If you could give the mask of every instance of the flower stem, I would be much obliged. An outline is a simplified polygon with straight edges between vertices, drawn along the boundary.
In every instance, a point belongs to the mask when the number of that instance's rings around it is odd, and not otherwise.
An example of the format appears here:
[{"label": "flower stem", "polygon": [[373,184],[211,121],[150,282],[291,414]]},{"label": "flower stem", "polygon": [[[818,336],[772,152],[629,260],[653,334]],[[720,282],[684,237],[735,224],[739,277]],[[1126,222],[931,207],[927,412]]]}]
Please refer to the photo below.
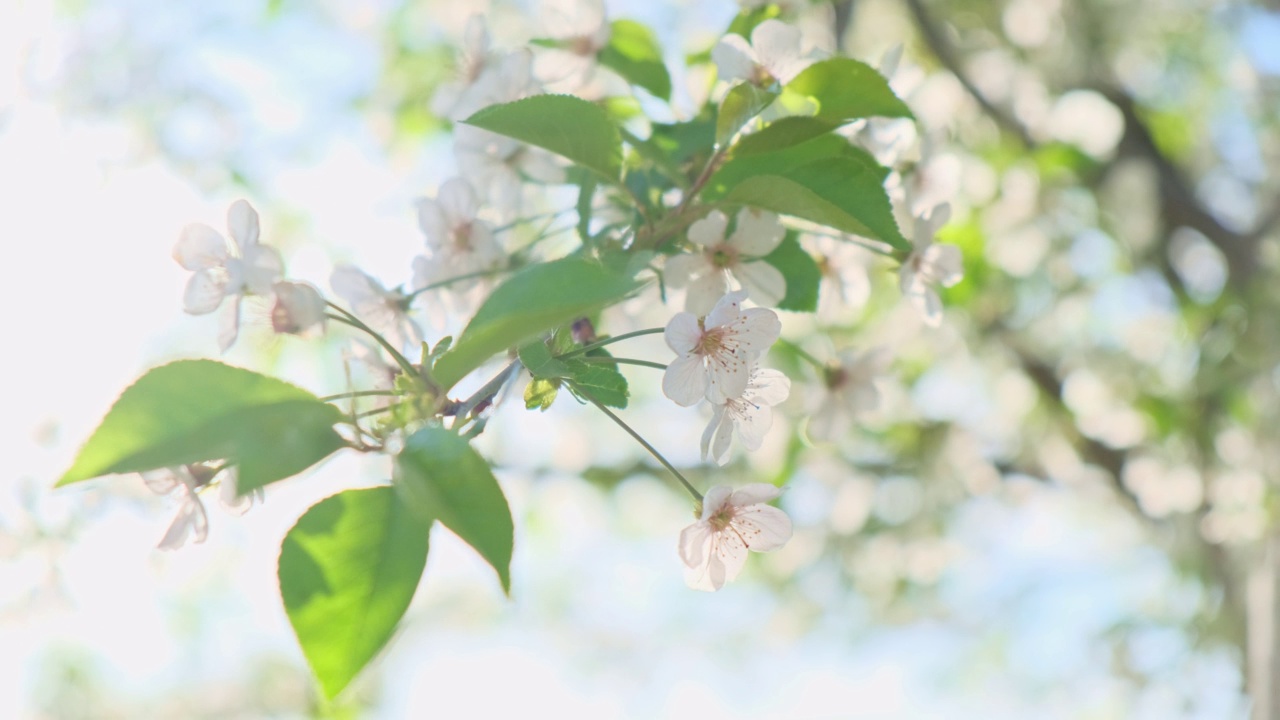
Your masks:
[{"label": "flower stem", "polygon": [[460,403],[455,415],[459,422],[465,421],[475,408],[479,406],[484,400],[491,398],[497,394],[507,382],[516,376],[522,367],[520,360],[514,360],[506,367],[471,396]]},{"label": "flower stem", "polygon": [[703,495],[697,491],[683,475],[659,452],[639,434],[624,421],[579,386],[579,393],[628,433],[638,442],[656,459],[677,478],[684,487],[699,504],[703,499]]},{"label": "flower stem", "polygon": [[664,332],[666,328],[648,328],[650,329],[640,330],[609,337],[590,344],[557,357],[560,359],[567,359],[582,355],[601,347],[617,342],[635,337],[660,333]]},{"label": "flower stem", "polygon": [[787,348],[792,353],[809,363],[819,370],[824,372],[828,369],[828,364],[821,361],[794,342],[781,338],[776,341],[780,345]]},{"label": "flower stem", "polygon": [[667,365],[660,363],[645,360],[626,358],[589,356],[576,359],[582,362],[595,363],[620,364],[641,366],[664,370],[667,368]]},{"label": "flower stem", "polygon": [[343,317],[326,314],[331,318],[343,322],[364,332],[369,335],[390,354],[403,371],[410,377],[418,377],[418,371],[403,355],[382,336],[361,321],[351,313],[330,301],[326,301],[326,305],[341,314]]},{"label": "flower stem", "polygon": [[337,394],[325,396],[318,399],[322,402],[332,402],[337,400],[355,398],[368,397],[395,396],[399,394],[389,390],[364,390]]}]

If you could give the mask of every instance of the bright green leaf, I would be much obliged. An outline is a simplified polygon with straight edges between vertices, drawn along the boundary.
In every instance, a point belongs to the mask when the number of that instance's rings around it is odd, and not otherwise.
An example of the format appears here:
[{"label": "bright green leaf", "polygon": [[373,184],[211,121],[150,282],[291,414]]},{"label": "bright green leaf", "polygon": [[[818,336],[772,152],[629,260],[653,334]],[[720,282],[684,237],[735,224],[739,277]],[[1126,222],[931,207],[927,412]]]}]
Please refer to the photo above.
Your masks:
[{"label": "bright green leaf", "polygon": [[545,342],[540,339],[522,346],[518,350],[519,359],[524,366],[535,378],[559,378],[568,376],[569,370],[565,364],[554,357]]},{"label": "bright green leaf", "polygon": [[906,104],[894,94],[886,79],[873,68],[859,61],[848,58],[832,58],[811,64],[784,87],[786,92],[812,98],[818,105],[817,117],[825,120],[846,121],[868,117],[896,117],[909,118],[913,116]]},{"label": "bright green leaf", "polygon": [[663,61],[661,48],[653,32],[643,24],[628,20],[617,20],[612,23],[609,43],[600,51],[598,58],[601,64],[615,71],[630,83],[643,88],[663,100],[670,100],[671,82],[669,73]]},{"label": "bright green leaf", "polygon": [[753,8],[741,10],[728,27],[726,34],[737,34],[745,38],[750,39],[752,33],[757,26],[766,20],[779,17],[781,13],[780,7],[775,4],[766,4]]},{"label": "bright green leaf", "polygon": [[558,394],[559,380],[545,379],[535,377],[527,384],[524,394],[525,407],[530,410],[537,409],[544,412],[553,404]]},{"label": "bright green leaf", "polygon": [[735,146],[734,153],[738,157],[782,150],[806,142],[830,132],[839,127],[840,123],[808,116],[792,116],[778,119],[759,131],[742,137]]},{"label": "bright green leaf", "polygon": [[312,506],[285,536],[279,558],[278,573],[282,602],[307,660],[328,699],[336,697],[389,640],[410,602],[421,577],[426,561],[431,520],[410,511],[392,487],[345,490]]},{"label": "bright green leaf", "polygon": [[620,300],[637,288],[639,284],[598,264],[579,258],[568,258],[526,267],[510,277],[494,291],[482,305],[449,351],[437,360],[434,370],[435,380],[445,391],[494,354],[523,344],[581,316]]},{"label": "bright green leaf", "polygon": [[888,174],[888,170],[879,165],[869,153],[851,144],[844,138],[837,135],[827,134],[776,151],[744,155],[735,151],[732,157],[712,177],[700,195],[701,199],[708,201],[718,200],[726,195],[737,185],[745,180],[763,175],[784,175],[796,168],[821,160],[836,158],[845,158],[858,162],[878,174],[881,180]]},{"label": "bright green leaf", "polygon": [[605,363],[585,362],[578,360],[567,361],[571,374],[571,390],[584,392],[604,405],[617,408],[625,408],[628,402],[629,390],[626,379],[617,369],[615,365]]},{"label": "bright green leaf", "polygon": [[411,435],[396,459],[396,483],[409,503],[426,517],[435,518],[474,548],[496,570],[505,593],[510,591],[509,571],[513,544],[513,523],[507,501],[491,471],[489,464],[461,437],[442,427],[426,427]]},{"label": "bright green leaf", "polygon": [[486,107],[463,122],[546,149],[598,174],[607,181],[615,184],[619,181],[622,165],[621,139],[618,129],[603,109],[592,103],[569,95],[538,95],[512,102]]},{"label": "bright green leaf", "polygon": [[747,178],[730,192],[726,200],[801,218],[829,226],[841,231],[881,240],[901,251],[910,252],[911,244],[901,235],[880,175],[863,163],[849,158],[832,158],[803,165],[780,175],[766,175]]},{"label": "bright green leaf", "polygon": [[759,114],[777,98],[777,94],[759,88],[745,81],[733,87],[725,96],[721,104],[717,118],[715,138],[718,145],[723,146],[748,122]]},{"label": "bright green leaf", "polygon": [[786,295],[778,305],[778,309],[802,312],[814,312],[817,307],[819,287],[822,277],[821,271],[815,260],[800,246],[793,233],[789,233],[774,251],[762,259],[783,273],[786,283]]},{"label": "bright green leaf", "polygon": [[239,467],[239,489],[242,493],[296,474],[346,445],[332,427],[344,419],[340,410],[300,388],[271,377],[208,360],[185,360],[154,368],[124,391],[78,454],[73,466],[57,481],[59,486],[112,473],[129,473],[205,461],[224,460]]}]

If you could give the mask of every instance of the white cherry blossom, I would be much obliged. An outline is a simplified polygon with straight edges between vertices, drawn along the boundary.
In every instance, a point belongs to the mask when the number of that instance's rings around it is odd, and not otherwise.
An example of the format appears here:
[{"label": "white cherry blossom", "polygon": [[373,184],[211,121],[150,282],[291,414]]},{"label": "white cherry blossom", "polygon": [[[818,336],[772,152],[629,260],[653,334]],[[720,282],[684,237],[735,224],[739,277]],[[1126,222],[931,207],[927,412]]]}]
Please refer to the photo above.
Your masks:
[{"label": "white cherry blossom", "polygon": [[771,485],[756,482],[735,490],[728,486],[720,485],[710,488],[703,499],[699,520],[683,530],[679,542],[679,554],[686,567],[685,578],[690,588],[706,591],[715,591],[738,576],[745,563],[748,551],[767,552],[781,548],[792,537],[792,522],[784,511],[766,504],[779,496],[781,490]]},{"label": "white cherry blossom", "polygon": [[805,244],[812,252],[821,274],[817,312],[818,318],[824,321],[845,324],[855,319],[865,306],[870,297],[871,283],[867,268],[871,255],[867,250],[852,242],[831,237],[814,235],[805,237]]},{"label": "white cherry blossom", "polygon": [[[435,199],[425,198],[418,202],[419,224],[425,236],[429,255],[416,257],[413,263],[415,289],[420,289],[445,280],[499,268],[505,260],[505,254],[497,242],[489,224],[477,218],[479,202],[475,192],[465,179],[453,178],[442,185]],[[475,278],[449,285],[452,290],[462,291],[478,284]]]},{"label": "white cherry blossom", "polygon": [[555,0],[545,5],[547,38],[558,41],[558,47],[541,48],[535,64],[537,78],[548,86],[549,92],[575,93],[590,83],[598,65],[598,54],[609,42],[611,31],[602,0]]},{"label": "white cherry blossom", "polygon": [[741,397],[727,398],[724,403],[714,405],[712,418],[702,436],[701,447],[703,460],[713,458],[718,465],[724,465],[728,460],[731,436],[736,433],[740,442],[747,451],[759,450],[765,435],[772,425],[772,407],[784,401],[789,395],[790,379],[780,371],[756,366],[752,369],[747,386]]},{"label": "white cherry blossom", "polygon": [[811,60],[801,54],[801,29],[770,18],[756,26],[749,42],[740,35],[730,34],[721,39],[712,50],[712,58],[716,64],[721,79],[728,81],[744,80],[761,87],[771,87],[775,81],[785,84],[811,64]]},{"label": "white cherry blossom", "polygon": [[475,14],[467,20],[457,60],[455,79],[442,83],[436,90],[431,101],[431,111],[439,117],[457,121],[465,119],[489,103],[488,96],[492,92],[488,86],[493,81],[504,56],[491,51],[489,34],[483,15]]},{"label": "white cherry blossom", "polygon": [[765,308],[742,309],[741,305],[746,296],[745,291],[737,291],[721,297],[707,317],[701,318],[689,312],[677,313],[665,328],[665,340],[678,357],[668,365],[663,378],[663,393],[681,406],[691,406],[704,398],[721,405],[728,398],[739,398],[745,393],[750,377],[751,363],[778,338],[781,327],[777,314]]},{"label": "white cherry blossom", "polygon": [[840,353],[838,362],[832,364],[825,373],[823,390],[816,407],[810,415],[807,430],[809,436],[816,441],[837,441],[847,432],[853,419],[862,414],[876,409],[880,401],[880,392],[877,386],[879,379],[885,375],[892,360],[892,354],[886,348],[876,347],[862,354],[848,348]]},{"label": "white cherry blossom", "polygon": [[271,312],[271,322],[275,332],[301,335],[308,334],[317,327],[323,332],[326,320],[324,300],[317,290],[309,284],[293,282],[278,282],[272,287],[276,300]]},{"label": "white cherry blossom", "polygon": [[899,271],[900,288],[904,296],[919,310],[925,323],[933,328],[939,326],[942,318],[942,303],[934,286],[951,287],[963,278],[962,255],[957,247],[950,245],[941,245],[933,243],[934,235],[949,219],[949,206],[945,203],[934,208],[926,215],[916,218],[913,240],[914,249],[903,263]]},{"label": "white cherry blossom", "polygon": [[423,340],[423,334],[419,326],[409,315],[411,299],[399,289],[387,290],[381,283],[358,268],[351,265],[338,265],[330,276],[330,285],[335,293],[346,301],[355,315],[399,349],[416,346]]},{"label": "white cherry blossom", "polygon": [[259,244],[259,219],[255,210],[244,200],[238,200],[229,207],[227,222],[231,243],[217,231],[206,225],[198,223],[185,226],[173,250],[173,257],[182,267],[193,272],[184,292],[184,308],[187,313],[197,315],[210,313],[218,309],[226,298],[232,298],[220,319],[219,344],[224,353],[234,342],[239,332],[239,309],[241,297],[247,295],[270,295],[273,284],[281,277],[283,264],[276,249]]},{"label": "white cherry blossom", "polygon": [[[176,495],[180,501],[179,510],[157,547],[162,550],[176,550],[188,542],[203,543],[208,536],[208,516],[198,492],[212,484],[218,471],[206,464],[201,463],[160,469],[141,473],[144,483],[154,493],[164,495]],[[239,495],[236,488],[237,475],[234,469],[223,470],[220,482],[220,500],[224,507],[237,514],[243,514],[263,495],[260,489],[243,496]]]},{"label": "white cherry blossom", "polygon": [[735,278],[753,302],[762,306],[776,306],[786,294],[786,280],[778,269],[760,259],[777,248],[786,232],[775,214],[752,208],[744,208],[738,213],[736,229],[729,237],[725,237],[728,218],[717,209],[691,225],[687,232],[687,238],[699,248],[695,253],[675,255],[667,259],[665,276],[668,284],[675,288],[687,287],[685,310],[702,315],[707,313],[717,300],[729,290],[729,276]]},{"label": "white cherry blossom", "polygon": [[[562,183],[565,176],[564,170],[550,154],[513,139],[472,126],[461,124],[454,128],[454,151],[460,173],[505,220],[513,217],[519,210],[524,177],[547,183]],[[531,74],[531,55],[527,49],[502,55],[489,69],[473,94],[478,109],[487,105],[511,102],[540,91]]]}]

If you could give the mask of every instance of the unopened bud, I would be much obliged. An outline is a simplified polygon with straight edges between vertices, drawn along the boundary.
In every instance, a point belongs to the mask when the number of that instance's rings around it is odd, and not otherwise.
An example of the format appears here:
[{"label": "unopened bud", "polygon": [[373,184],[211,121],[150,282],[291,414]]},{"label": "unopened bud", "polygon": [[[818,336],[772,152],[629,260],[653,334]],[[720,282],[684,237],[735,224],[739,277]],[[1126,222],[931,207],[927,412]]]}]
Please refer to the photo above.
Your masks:
[{"label": "unopened bud", "polygon": [[301,334],[316,326],[320,326],[322,330],[325,322],[324,300],[316,289],[308,284],[288,282],[278,282],[273,287],[276,300],[271,313],[272,326],[275,331],[280,333]]}]

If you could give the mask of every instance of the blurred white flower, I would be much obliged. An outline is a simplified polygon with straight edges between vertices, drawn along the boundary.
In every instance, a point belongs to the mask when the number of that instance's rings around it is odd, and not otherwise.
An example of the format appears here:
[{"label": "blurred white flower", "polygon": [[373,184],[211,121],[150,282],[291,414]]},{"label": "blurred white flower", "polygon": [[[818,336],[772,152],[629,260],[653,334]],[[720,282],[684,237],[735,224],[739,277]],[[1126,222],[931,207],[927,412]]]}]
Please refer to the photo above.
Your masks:
[{"label": "blurred white flower", "polygon": [[[454,151],[461,176],[473,186],[504,220],[514,217],[521,205],[521,193],[525,177],[548,184],[564,182],[565,171],[550,154],[513,139],[461,123],[454,130]],[[472,91],[469,102],[478,110],[488,105],[512,102],[540,91],[530,74],[531,55],[527,49],[506,54],[494,61]],[[471,114],[472,108],[468,106],[466,116]]]},{"label": "blurred white flower", "polygon": [[962,256],[958,248],[951,245],[940,245],[933,242],[935,234],[948,221],[950,212],[948,204],[944,203],[935,207],[926,215],[916,218],[913,241],[914,249],[903,263],[899,271],[900,287],[903,294],[920,312],[926,324],[932,327],[940,326],[942,315],[942,304],[934,286],[951,287],[963,278]]},{"label": "blurred white flower", "polygon": [[182,267],[193,272],[184,292],[184,310],[191,314],[207,314],[217,309],[227,297],[233,298],[220,320],[219,345],[223,351],[228,350],[238,336],[240,298],[245,295],[268,295],[282,274],[283,262],[275,248],[259,245],[259,219],[255,210],[244,200],[238,200],[229,207],[227,223],[231,241],[209,226],[198,223],[190,224],[183,229],[173,251],[173,257]]},{"label": "blurred white flower", "polygon": [[750,451],[759,450],[765,435],[772,425],[772,407],[782,402],[788,397],[791,383],[788,377],[778,370],[762,368],[755,364],[751,371],[746,389],[740,397],[726,399],[724,403],[714,405],[712,418],[702,436],[701,449],[703,459],[710,457],[719,465],[724,465],[728,460],[731,437],[735,431],[744,448]]},{"label": "blurred white flower", "polygon": [[822,393],[816,407],[810,416],[807,428],[808,435],[815,441],[836,441],[846,433],[853,418],[878,408],[880,396],[877,382],[887,371],[893,357],[887,348],[878,347],[861,354],[849,349],[840,353],[838,362],[826,370]]},{"label": "blurred white flower", "polygon": [[[416,257],[414,261],[414,287],[419,290],[439,282],[499,268],[505,262],[505,254],[496,241],[492,229],[488,223],[477,218],[480,203],[470,184],[462,178],[453,178],[442,185],[436,198],[422,198],[418,203],[419,224],[425,236],[429,255]],[[473,278],[450,284],[449,289],[461,292],[476,285],[479,280]]]},{"label": "blurred white flower", "polygon": [[483,15],[475,14],[468,19],[458,55],[455,79],[442,83],[436,90],[431,101],[431,110],[436,116],[456,121],[465,119],[490,102],[487,96],[492,92],[488,86],[500,74],[497,70],[505,56],[491,52],[489,34]]},{"label": "blurred white flower", "polygon": [[351,265],[339,265],[331,274],[330,285],[334,292],[348,303],[355,315],[390,342],[397,349],[416,346],[424,339],[419,325],[409,316],[411,299],[399,289],[389,290],[368,274]]},{"label": "blurred white flower", "polygon": [[686,567],[685,578],[691,589],[715,591],[738,576],[745,563],[748,551],[767,552],[781,548],[792,536],[791,519],[781,510],[766,504],[779,496],[781,490],[771,485],[756,482],[735,490],[723,484],[710,488],[703,499],[699,520],[682,531],[679,542],[679,554]]},{"label": "blurred white flower", "polygon": [[811,249],[821,273],[817,314],[822,321],[847,324],[855,319],[870,297],[871,284],[867,269],[867,262],[870,256],[868,251],[852,242],[830,236],[806,236],[806,243]]},{"label": "blurred white flower", "polygon": [[749,42],[740,35],[730,34],[721,39],[712,50],[712,57],[718,69],[720,79],[730,82],[744,80],[761,87],[771,87],[775,81],[786,84],[813,62],[801,54],[801,30],[775,19],[769,19],[756,26]]},{"label": "blurred white flower", "polygon": [[671,256],[666,262],[665,280],[673,288],[687,287],[685,310],[701,315],[706,314],[718,299],[729,290],[728,276],[736,278],[753,302],[762,306],[776,306],[786,294],[785,278],[778,269],[760,259],[777,248],[786,232],[775,214],[752,208],[744,208],[739,212],[734,233],[726,239],[727,217],[717,209],[691,225],[687,232],[688,239],[700,248],[696,253]]},{"label": "blurred white flower", "polygon": [[592,79],[598,64],[598,54],[609,42],[611,29],[601,0],[564,0],[545,4],[544,13],[548,39],[558,41],[557,47],[541,48],[536,61],[536,77],[553,92],[572,93],[586,86]]},{"label": "blurred white flower", "polygon": [[741,309],[741,304],[746,296],[746,291],[737,291],[723,296],[704,319],[686,311],[676,314],[665,328],[665,340],[678,357],[668,365],[663,378],[663,393],[681,406],[689,407],[705,397],[714,403],[725,403],[727,398],[739,398],[745,393],[749,379],[751,363],[779,337],[780,322],[776,313],[764,308]]},{"label": "blurred white flower", "polygon": [[277,333],[306,334],[318,327],[322,333],[326,321],[325,310],[325,301],[316,289],[309,284],[292,282],[278,282],[272,287],[276,300],[271,312],[271,320],[273,328]]},{"label": "blurred white flower", "polygon": [[[141,473],[143,481],[152,492],[163,495],[177,494],[181,503],[178,512],[157,547],[163,550],[176,550],[188,542],[201,543],[207,538],[208,522],[206,510],[198,495],[199,491],[212,484],[219,471],[213,467],[202,463],[159,469]],[[260,488],[244,496],[239,495],[236,488],[237,476],[235,469],[221,470],[220,500],[225,508],[237,514],[242,514],[264,496]]]}]

